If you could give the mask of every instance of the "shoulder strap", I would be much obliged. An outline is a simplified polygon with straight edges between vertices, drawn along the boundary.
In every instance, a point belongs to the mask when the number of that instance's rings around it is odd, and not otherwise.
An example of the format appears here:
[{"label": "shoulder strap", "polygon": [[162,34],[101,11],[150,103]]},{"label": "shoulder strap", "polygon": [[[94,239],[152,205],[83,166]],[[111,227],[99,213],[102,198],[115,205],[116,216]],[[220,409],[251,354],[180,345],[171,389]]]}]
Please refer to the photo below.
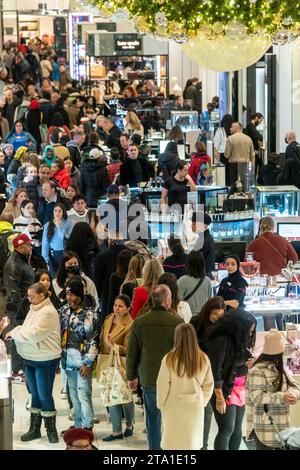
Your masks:
[{"label": "shoulder strap", "polygon": [[199,281],[191,292],[186,296],[185,296],[183,300],[186,301],[190,299],[195,293],[199,288],[203,282],[204,280],[205,279],[200,279]]},{"label": "shoulder strap", "polygon": [[285,255],[278,250],[268,239],[262,236],[262,237],[269,245],[270,246],[274,249],[273,250],[279,254],[280,254],[281,257],[284,258],[285,262],[287,263],[288,261]]}]

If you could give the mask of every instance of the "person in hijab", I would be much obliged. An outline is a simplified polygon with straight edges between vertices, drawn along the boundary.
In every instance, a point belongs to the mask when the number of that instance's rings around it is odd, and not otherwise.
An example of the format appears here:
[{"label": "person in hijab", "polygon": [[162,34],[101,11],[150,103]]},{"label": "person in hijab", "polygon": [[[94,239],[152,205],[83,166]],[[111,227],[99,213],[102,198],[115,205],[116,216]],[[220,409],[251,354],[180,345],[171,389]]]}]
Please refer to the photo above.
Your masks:
[{"label": "person in hijab", "polygon": [[222,280],[218,290],[217,295],[223,297],[226,306],[228,307],[235,308],[242,307],[244,299],[248,285],[247,281],[243,278],[240,272],[240,258],[236,255],[230,255],[225,258],[225,263],[228,276]]}]

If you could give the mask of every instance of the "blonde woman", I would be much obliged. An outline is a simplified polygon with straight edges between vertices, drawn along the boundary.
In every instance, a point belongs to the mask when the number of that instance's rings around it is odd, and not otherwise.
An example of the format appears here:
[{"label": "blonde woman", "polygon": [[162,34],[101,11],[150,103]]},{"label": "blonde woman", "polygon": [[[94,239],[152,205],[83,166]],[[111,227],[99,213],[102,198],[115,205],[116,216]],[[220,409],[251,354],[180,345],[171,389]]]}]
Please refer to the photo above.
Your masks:
[{"label": "blonde woman", "polygon": [[193,325],[182,323],[175,328],[174,348],[163,358],[157,380],[157,406],[161,410],[162,420],[162,437],[161,446],[163,450],[199,450],[202,445],[204,420],[204,408],[208,403],[213,392],[214,382],[209,359],[199,348],[196,334]]},{"label": "blonde woman", "polygon": [[155,288],[158,282],[159,277],[164,273],[161,263],[157,259],[153,259],[147,261],[144,266],[142,272],[142,277],[141,286],[137,287],[134,292],[133,298],[132,309],[132,318],[135,319],[147,301],[154,288]]},{"label": "blonde woman", "polygon": [[27,192],[22,188],[18,188],[16,189],[15,189],[12,196],[9,200],[7,205],[5,209],[6,212],[12,214],[13,218],[14,219],[15,219],[21,216],[21,205],[23,201],[28,199]]},{"label": "blonde woman", "polygon": [[136,134],[140,135],[143,140],[144,136],[144,129],[138,117],[133,111],[129,111],[125,119],[125,132],[129,134],[129,135]]},{"label": "blonde woman", "polygon": [[138,254],[131,258],[129,263],[128,272],[123,283],[121,287],[120,292],[122,294],[128,295],[128,296],[132,301],[134,289],[138,287],[142,277],[142,271],[146,260],[144,256],[140,254]]}]

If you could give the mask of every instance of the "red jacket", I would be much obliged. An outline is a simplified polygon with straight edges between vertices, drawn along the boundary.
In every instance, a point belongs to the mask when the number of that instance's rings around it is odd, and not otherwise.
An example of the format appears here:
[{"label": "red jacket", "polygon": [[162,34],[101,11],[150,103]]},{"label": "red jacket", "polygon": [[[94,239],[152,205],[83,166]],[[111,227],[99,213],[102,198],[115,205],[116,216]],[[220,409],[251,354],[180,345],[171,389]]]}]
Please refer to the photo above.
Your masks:
[{"label": "red jacket", "polygon": [[271,232],[267,232],[251,242],[247,248],[247,252],[252,252],[254,260],[260,262],[260,273],[265,274],[272,275],[272,276],[281,274],[281,270],[287,266],[287,263],[290,259],[294,264],[298,259],[297,254],[291,244],[283,237],[277,234]]},{"label": "red jacket", "polygon": [[66,190],[71,183],[71,178],[68,173],[66,169],[63,169],[54,174],[52,174],[52,176],[56,181],[58,185],[62,188]]},{"label": "red jacket", "polygon": [[113,181],[117,173],[118,174],[120,171],[120,167],[122,164],[122,162],[113,162],[115,163],[110,163],[107,167],[108,178],[110,183],[113,183]]},{"label": "red jacket", "polygon": [[191,160],[189,168],[188,173],[191,177],[196,185],[197,182],[197,178],[200,170],[201,164],[206,163],[211,164],[211,157],[206,154],[206,153],[202,152],[198,152],[193,154],[192,155],[192,160]]},{"label": "red jacket", "polygon": [[133,319],[135,319],[147,301],[149,297],[149,293],[145,288],[144,286],[140,286],[135,289],[133,297],[132,307],[131,314]]}]

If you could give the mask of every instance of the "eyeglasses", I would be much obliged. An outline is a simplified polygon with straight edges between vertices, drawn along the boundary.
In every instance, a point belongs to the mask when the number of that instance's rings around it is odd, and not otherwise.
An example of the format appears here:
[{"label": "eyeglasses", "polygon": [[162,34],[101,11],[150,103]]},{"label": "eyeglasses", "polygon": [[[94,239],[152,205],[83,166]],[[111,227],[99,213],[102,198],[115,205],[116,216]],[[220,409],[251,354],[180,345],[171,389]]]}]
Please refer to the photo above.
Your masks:
[{"label": "eyeglasses", "polygon": [[71,444],[70,443],[69,448],[72,448],[78,450],[91,450],[91,444],[83,445],[75,445]]}]

